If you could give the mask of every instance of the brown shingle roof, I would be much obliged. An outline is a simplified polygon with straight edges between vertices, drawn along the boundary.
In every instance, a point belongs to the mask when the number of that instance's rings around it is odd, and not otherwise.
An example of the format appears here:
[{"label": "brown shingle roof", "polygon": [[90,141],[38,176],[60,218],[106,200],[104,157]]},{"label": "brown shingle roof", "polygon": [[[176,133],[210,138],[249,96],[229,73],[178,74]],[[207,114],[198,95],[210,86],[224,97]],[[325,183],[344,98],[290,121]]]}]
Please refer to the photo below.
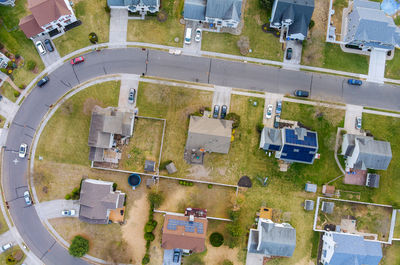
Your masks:
[{"label": "brown shingle roof", "polygon": [[43,26],[57,19],[61,16],[72,14],[66,5],[64,0],[28,0],[28,7],[32,13],[36,20],[39,25]]},{"label": "brown shingle roof", "polygon": [[25,17],[21,19],[19,25],[20,29],[24,32],[27,38],[33,37],[34,36],[42,32],[43,30],[38,24],[33,15],[32,14],[30,15]]},{"label": "brown shingle roof", "polygon": [[208,222],[206,218],[194,218],[194,223],[198,223],[202,226],[202,230],[198,230],[196,227],[193,232],[185,231],[185,225],[176,225],[174,230],[168,225],[171,220],[177,220],[171,222],[181,221],[185,222],[189,222],[189,216],[180,216],[170,215],[166,214],[163,227],[162,244],[163,249],[172,249],[176,248],[183,249],[188,249],[194,252],[203,252],[205,249],[205,242],[207,227]]}]

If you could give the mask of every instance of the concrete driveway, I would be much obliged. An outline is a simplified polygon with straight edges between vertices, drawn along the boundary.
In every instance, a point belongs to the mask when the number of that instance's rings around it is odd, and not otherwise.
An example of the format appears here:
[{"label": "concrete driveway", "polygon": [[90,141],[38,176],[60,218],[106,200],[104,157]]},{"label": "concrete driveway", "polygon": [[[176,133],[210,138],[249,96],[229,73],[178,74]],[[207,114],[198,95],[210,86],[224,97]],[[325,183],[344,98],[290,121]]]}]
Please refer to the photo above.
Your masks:
[{"label": "concrete driveway", "polygon": [[[37,41],[41,41],[46,51],[46,54],[39,54],[39,55],[41,58],[46,67],[47,67],[55,62],[59,59],[61,58],[58,52],[56,47],[48,34],[44,34],[46,35],[41,35],[37,37],[34,39],[33,40],[36,49],[36,43]],[[54,51],[53,52],[49,52],[44,43],[45,38],[46,39],[49,39],[51,42],[54,49]]]},{"label": "concrete driveway", "polygon": [[[134,110],[136,105],[136,101],[138,93],[139,75],[123,75],[121,82],[119,98],[118,107],[122,110]],[[131,88],[135,89],[136,90],[135,99],[133,104],[128,103],[129,92]]]},{"label": "concrete driveway", "polygon": [[[276,104],[278,100],[282,100],[283,99],[283,95],[281,94],[270,93],[266,93],[265,98],[264,111],[263,118],[263,122],[264,126],[268,127],[273,128],[274,121],[276,110]],[[272,105],[273,107],[272,117],[268,119],[266,117],[267,109],[268,105]]]},{"label": "concrete driveway", "polygon": [[356,118],[358,117],[362,117],[362,115],[363,107],[354,105],[347,104],[346,107],[345,120],[344,125],[344,129],[350,134],[361,134],[360,130],[356,129],[355,126]]},{"label": "concrete driveway", "polygon": [[15,241],[16,242],[11,231],[12,230],[9,230],[0,235],[0,247],[8,243],[13,243],[11,244],[15,245]]},{"label": "concrete driveway", "polygon": [[384,83],[385,64],[386,62],[386,51],[373,49],[370,54],[369,68],[367,81],[379,83]]},{"label": "concrete driveway", "polygon": [[228,87],[215,86],[215,90],[213,96],[212,109],[212,113],[215,105],[219,105],[220,107],[220,112],[222,107],[224,105],[228,106],[227,107],[227,113],[229,113],[229,111],[231,95],[232,88]]},{"label": "concrete driveway", "polygon": [[165,249],[164,252],[163,265],[180,265],[181,263],[182,255],[180,256],[179,261],[180,262],[173,262],[173,255],[174,251],[173,249],[169,250]]},{"label": "concrete driveway", "polygon": [[124,9],[115,8],[111,8],[110,26],[109,37],[109,42],[112,43],[118,43],[125,42],[127,37],[127,32],[128,14],[128,10]]},{"label": "concrete driveway", "polygon": [[80,209],[79,201],[75,200],[51,200],[53,201],[49,201],[38,203],[40,204],[35,204],[35,207],[38,214],[41,219],[47,219],[63,217],[60,213],[64,210],[75,210],[76,212],[75,216],[70,216],[73,217],[78,217],[79,215],[79,207]]},{"label": "concrete driveway", "polygon": [[[293,69],[300,69],[299,64],[300,66],[301,61],[302,49],[302,43],[294,40],[288,40],[286,43],[286,48],[284,56],[284,63],[290,64],[289,66],[285,66],[282,68]],[[287,51],[290,47],[292,50],[292,56],[290,60],[287,60],[286,57]]]},{"label": "concrete driveway", "polygon": [[[201,39],[199,43],[195,41],[196,29],[199,28],[201,29],[202,28],[200,24],[193,21],[186,21],[185,29],[183,39],[183,52],[186,54],[192,55],[195,54],[199,54],[201,50]],[[188,28],[192,28],[191,41],[191,43],[189,44],[185,44],[184,41],[185,36],[187,27]]]}]

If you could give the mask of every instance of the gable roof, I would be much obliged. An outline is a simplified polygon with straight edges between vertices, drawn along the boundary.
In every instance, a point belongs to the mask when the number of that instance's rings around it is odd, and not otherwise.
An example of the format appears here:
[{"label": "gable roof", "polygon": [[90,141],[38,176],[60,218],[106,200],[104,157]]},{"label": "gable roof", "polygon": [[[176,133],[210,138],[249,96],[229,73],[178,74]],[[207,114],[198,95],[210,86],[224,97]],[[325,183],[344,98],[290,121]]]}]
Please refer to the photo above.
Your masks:
[{"label": "gable roof", "polygon": [[172,249],[176,248],[193,250],[191,251],[196,252],[203,252],[205,249],[205,241],[207,230],[208,222],[206,218],[202,218],[194,217],[193,221],[190,221],[190,216],[185,216],[166,214],[165,217],[162,232],[163,230],[162,239],[162,247],[165,249]]},{"label": "gable roof", "polygon": [[66,4],[64,0],[28,0],[28,8],[31,11],[37,22],[41,27],[55,20],[64,15],[70,15],[71,13]]},{"label": "gable roof", "polygon": [[113,187],[113,183],[111,182],[97,180],[91,179],[85,179],[82,183],[80,195],[80,206],[79,219],[86,222],[96,224],[107,224],[108,220],[109,210],[113,210],[122,207],[124,203],[125,198],[125,194],[118,191],[112,191]]},{"label": "gable roof", "polygon": [[[269,149],[274,149],[276,146],[276,151],[279,150],[282,144],[281,130],[273,128],[265,127],[264,127],[261,133],[260,146],[258,147],[265,149],[265,150]],[[272,148],[270,148],[270,145],[273,145],[274,147]]]},{"label": "gable roof", "polygon": [[374,265],[378,265],[382,257],[382,253],[381,244],[377,242],[367,241],[362,237],[357,235],[348,234],[342,233],[332,233],[333,240],[335,243],[334,252],[329,264],[332,265],[339,265],[343,264],[350,265],[358,265],[363,264]]},{"label": "gable roof", "polygon": [[240,22],[241,14],[242,1],[240,0],[207,0],[206,11],[206,12],[205,16],[209,18],[216,18],[224,20],[229,20],[231,19],[235,21]]},{"label": "gable roof", "polygon": [[184,18],[187,19],[197,20],[201,21],[205,20],[206,8],[206,0],[185,0],[184,5]]},{"label": "gable roof", "polygon": [[293,254],[296,244],[296,231],[290,224],[284,223],[280,224],[274,223],[269,220],[265,220],[260,218],[258,228],[259,230],[251,230],[251,238],[249,238],[250,242],[248,248],[248,252],[255,253],[272,256],[291,257]]},{"label": "gable roof", "polygon": [[43,30],[39,25],[35,19],[35,18],[32,14],[20,19],[19,26],[22,31],[23,31],[27,38],[30,38],[37,35],[43,31]]},{"label": "gable roof", "polygon": [[228,153],[229,151],[231,139],[233,121],[227,120],[207,118],[208,117],[191,116],[190,119],[188,134],[186,145],[186,150],[198,149],[202,148],[209,152],[224,153]]},{"label": "gable roof", "polygon": [[400,29],[395,24],[392,18],[385,15],[384,11],[380,9],[380,4],[364,0],[355,0],[354,3],[352,12],[348,15],[348,24],[345,41],[349,42],[354,40],[366,42],[380,42],[389,45],[398,46],[400,43]]}]

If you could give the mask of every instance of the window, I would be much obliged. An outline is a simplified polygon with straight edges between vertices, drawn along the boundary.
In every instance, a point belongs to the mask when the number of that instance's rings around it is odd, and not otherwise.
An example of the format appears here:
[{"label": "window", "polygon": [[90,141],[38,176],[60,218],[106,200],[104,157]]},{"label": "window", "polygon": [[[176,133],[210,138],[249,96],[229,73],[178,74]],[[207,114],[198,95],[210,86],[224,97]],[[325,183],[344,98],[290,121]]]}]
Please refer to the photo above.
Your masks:
[{"label": "window", "polygon": [[68,19],[63,22],[66,23],[66,24],[70,22],[72,20]]},{"label": "window", "polygon": [[327,252],[326,250],[323,250],[323,256],[325,259]]}]

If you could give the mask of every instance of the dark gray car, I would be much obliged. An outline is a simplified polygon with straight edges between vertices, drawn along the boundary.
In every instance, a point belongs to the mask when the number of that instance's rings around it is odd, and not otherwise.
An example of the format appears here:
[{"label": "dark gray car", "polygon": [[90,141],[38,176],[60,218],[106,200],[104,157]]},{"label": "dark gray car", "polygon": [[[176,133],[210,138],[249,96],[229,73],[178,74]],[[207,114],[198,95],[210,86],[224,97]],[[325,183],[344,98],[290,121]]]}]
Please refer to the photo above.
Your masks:
[{"label": "dark gray car", "polygon": [[49,77],[47,76],[44,77],[36,84],[40,87],[44,86],[49,80]]},{"label": "dark gray car", "polygon": [[221,116],[220,114],[221,119],[224,119],[226,117],[227,111],[227,106],[225,105],[223,105],[221,109]]},{"label": "dark gray car", "polygon": [[215,105],[214,108],[213,114],[213,118],[218,118],[220,109],[220,106],[219,105]]},{"label": "dark gray car", "polygon": [[50,40],[49,39],[45,39],[44,43],[46,48],[49,52],[53,52],[54,50],[54,48]]}]

